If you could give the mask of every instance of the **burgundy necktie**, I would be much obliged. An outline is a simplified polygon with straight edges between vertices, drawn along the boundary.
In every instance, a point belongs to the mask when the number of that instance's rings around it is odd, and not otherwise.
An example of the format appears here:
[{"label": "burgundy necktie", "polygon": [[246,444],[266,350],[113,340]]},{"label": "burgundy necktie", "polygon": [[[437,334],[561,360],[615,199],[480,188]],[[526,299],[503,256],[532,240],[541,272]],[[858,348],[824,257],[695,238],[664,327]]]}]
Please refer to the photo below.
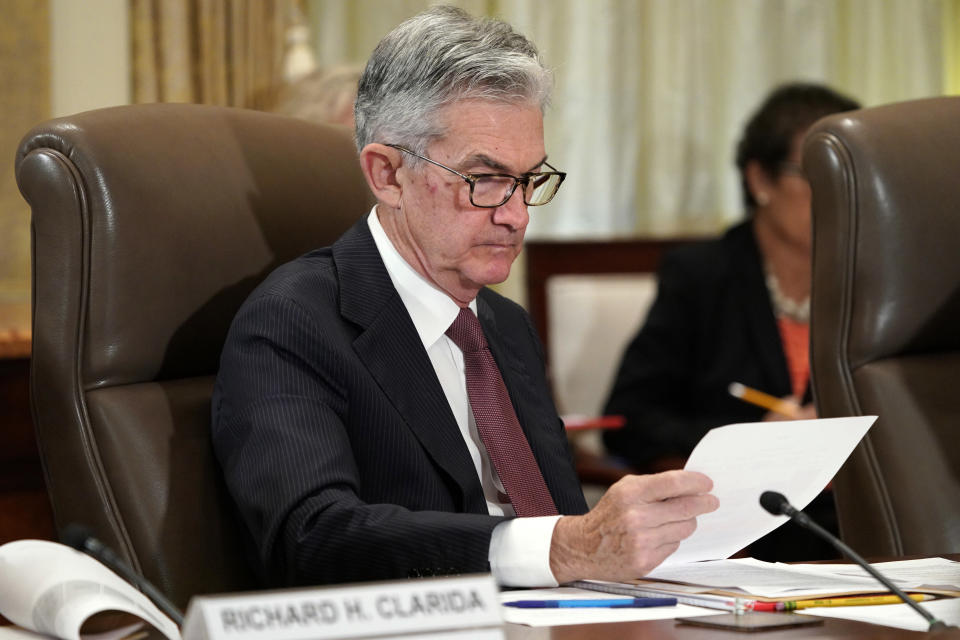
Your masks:
[{"label": "burgundy necktie", "polygon": [[521,517],[556,515],[558,512],[515,413],[500,372],[489,348],[478,319],[469,308],[463,308],[445,334],[462,350],[464,357],[468,396],[479,434],[517,515]]}]

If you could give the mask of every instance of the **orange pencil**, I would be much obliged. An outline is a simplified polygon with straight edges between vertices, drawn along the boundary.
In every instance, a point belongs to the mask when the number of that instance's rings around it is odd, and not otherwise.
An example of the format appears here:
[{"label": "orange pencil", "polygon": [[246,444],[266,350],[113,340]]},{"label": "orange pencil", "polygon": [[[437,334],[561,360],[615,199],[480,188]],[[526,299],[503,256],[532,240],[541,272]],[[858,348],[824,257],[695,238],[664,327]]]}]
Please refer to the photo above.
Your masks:
[{"label": "orange pencil", "polygon": [[729,385],[728,390],[731,395],[746,402],[791,418],[796,418],[800,407],[795,402],[784,400],[755,389],[746,386],[738,382],[734,382]]}]

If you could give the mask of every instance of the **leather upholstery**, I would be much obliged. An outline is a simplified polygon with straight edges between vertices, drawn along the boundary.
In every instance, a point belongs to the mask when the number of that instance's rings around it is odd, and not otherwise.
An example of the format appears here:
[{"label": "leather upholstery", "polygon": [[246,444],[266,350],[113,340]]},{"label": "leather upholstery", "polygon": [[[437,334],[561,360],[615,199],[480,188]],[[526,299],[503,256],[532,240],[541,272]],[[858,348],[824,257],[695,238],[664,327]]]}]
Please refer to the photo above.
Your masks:
[{"label": "leather upholstery", "polygon": [[880,418],[836,477],[835,490],[842,538],[865,556],[960,552],[960,392],[957,388],[960,366],[960,96],[899,103],[831,116],[815,125],[805,141],[803,164],[813,190],[812,380],[817,407],[822,417],[877,414]]},{"label": "leather upholstery", "polygon": [[181,606],[194,594],[254,587],[241,545],[242,536],[209,445],[210,396],[227,327],[243,299],[272,268],[315,247],[330,244],[372,205],[348,131],[270,114],[209,106],[164,104],[127,106],[92,111],[40,124],[24,137],[16,159],[17,184],[32,208],[33,324],[31,402],[57,527],[82,521]]}]

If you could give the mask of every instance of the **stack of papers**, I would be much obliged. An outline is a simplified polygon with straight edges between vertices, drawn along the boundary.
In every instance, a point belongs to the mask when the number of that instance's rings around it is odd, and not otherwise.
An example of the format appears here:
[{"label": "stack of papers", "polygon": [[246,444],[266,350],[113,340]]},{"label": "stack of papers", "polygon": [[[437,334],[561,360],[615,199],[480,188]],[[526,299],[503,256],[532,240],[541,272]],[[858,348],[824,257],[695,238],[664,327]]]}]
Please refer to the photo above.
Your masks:
[{"label": "stack of papers", "polygon": [[[650,592],[678,594],[691,600],[704,596],[727,596],[727,602],[736,597],[747,600],[778,601],[885,592],[884,587],[857,565],[837,564],[797,564],[769,563],[747,558],[704,562],[658,568],[644,579],[621,584],[598,581],[581,581],[575,584],[582,587],[607,592],[616,589],[626,595],[646,595]],[[960,563],[942,558],[877,563],[873,565],[905,591],[960,596]]]},{"label": "stack of papers", "polygon": [[[873,563],[872,566],[900,586],[914,584],[922,591],[931,592],[941,591],[948,592],[960,592],[960,563],[943,558],[930,558]],[[801,565],[807,573],[825,573],[845,576],[864,577],[868,575],[862,568],[854,564],[812,564],[810,565]]]},{"label": "stack of papers", "polygon": [[[692,584],[700,592],[727,593],[771,600],[781,600],[885,592],[884,587],[857,565],[843,564],[795,564],[769,563],[747,558],[743,559],[713,561],[661,567],[648,574],[647,579],[635,581],[638,586],[652,580],[669,590],[670,585],[663,585],[664,581]],[[903,590],[948,595],[960,595],[960,563],[942,558],[876,563],[872,565]]]},{"label": "stack of papers", "polygon": [[[624,583],[581,581],[574,583],[583,588],[622,595],[641,597],[675,595],[681,603],[718,609],[735,610],[746,606],[753,601],[784,601],[884,592],[884,588],[858,566],[847,564],[796,564],[768,563],[749,559],[704,562],[658,568],[645,579]],[[872,564],[906,592],[927,593],[950,597],[921,604],[949,625],[960,625],[960,563],[942,558],[925,558]],[[803,609],[800,614],[849,619],[913,630],[927,630],[927,622],[905,603],[854,607],[828,607]]]},{"label": "stack of papers", "polygon": [[[714,482],[713,494],[719,499],[719,510],[698,518],[698,528],[662,565],[642,579],[624,583],[579,581],[570,586],[634,597],[675,596],[681,604],[670,617],[680,617],[699,608],[738,610],[751,600],[784,601],[844,595],[886,592],[872,577],[855,565],[789,565],[762,562],[751,559],[725,560],[730,556],[787,521],[787,517],[770,515],[758,503],[763,491],[780,491],[797,509],[802,509],[826,486],[874,422],[875,416],[730,425],[710,430],[690,455],[685,469],[706,473]],[[960,563],[938,558],[875,564],[904,590],[960,596]],[[826,609],[805,609],[803,613],[855,619],[909,629],[926,629],[926,622],[906,605],[877,605],[866,607],[837,607]],[[960,599],[925,602],[949,623],[960,621]],[[602,615],[580,610],[563,614],[583,623],[585,615]],[[647,610],[615,611],[616,615],[644,616],[655,615]],[[557,609],[546,615],[557,621]],[[896,614],[902,608],[910,614]]]}]

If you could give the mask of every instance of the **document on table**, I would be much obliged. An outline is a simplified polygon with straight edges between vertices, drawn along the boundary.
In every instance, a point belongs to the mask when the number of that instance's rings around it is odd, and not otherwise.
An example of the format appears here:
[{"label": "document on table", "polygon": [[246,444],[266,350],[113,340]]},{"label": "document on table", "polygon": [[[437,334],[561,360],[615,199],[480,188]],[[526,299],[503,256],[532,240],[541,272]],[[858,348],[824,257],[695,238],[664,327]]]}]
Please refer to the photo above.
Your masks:
[{"label": "document on table", "polygon": [[[886,591],[874,578],[852,564],[795,564],[769,563],[749,558],[691,563],[658,568],[642,580],[620,583],[587,580],[575,582],[571,585],[602,592],[633,596],[673,596],[686,603],[700,606],[733,609],[736,598],[751,600],[757,598],[779,601],[871,593]],[[939,558],[925,558],[873,564],[903,590],[951,596],[960,596],[960,562]]]},{"label": "document on table", "polygon": [[[960,592],[960,562],[938,557],[872,563],[873,567],[901,586],[906,582],[928,590],[945,590]],[[808,573],[824,573],[836,576],[849,576],[864,577],[869,574],[856,564],[812,564],[802,565]]]},{"label": "document on table", "polygon": [[[770,563],[750,558],[701,562],[659,567],[646,576],[644,580],[662,580],[700,585],[705,590],[739,591],[748,596],[778,599],[792,599],[850,593],[872,592],[885,590],[875,579],[864,572],[857,574],[841,574],[809,568],[815,565]],[[919,587],[919,580],[894,580],[902,588],[907,589]]]},{"label": "document on table", "polygon": [[17,627],[0,626],[0,640],[49,640],[50,636],[44,635]]},{"label": "document on table", "polygon": [[[691,617],[717,614],[717,610],[679,604],[674,606],[633,608],[571,608],[525,609],[501,606],[505,621],[530,626],[551,626],[664,619]],[[605,599],[611,598],[610,594],[570,587],[559,587],[548,589],[514,590],[501,592],[501,603],[519,600]]]},{"label": "document on table", "polygon": [[713,429],[702,438],[688,459],[685,468],[707,474],[714,482],[713,494],[720,500],[718,511],[698,517],[697,530],[664,562],[664,566],[700,561],[726,558],[787,521],[787,517],[770,515],[759,504],[759,496],[766,490],[781,492],[798,509],[804,508],[830,481],[876,419],[876,416],[735,424]]},{"label": "document on table", "polygon": [[[906,604],[891,604],[878,606],[825,607],[805,609],[801,614],[858,621],[916,631],[927,631],[930,623]],[[939,619],[951,626],[960,626],[960,598],[950,598],[925,602],[921,605]]]},{"label": "document on table", "polygon": [[68,546],[48,541],[26,539],[10,542],[0,546],[0,614],[18,626],[66,640],[82,640],[91,636],[80,632],[95,621],[105,629],[96,636],[99,640],[121,640],[140,627],[149,632],[150,626],[157,631],[156,637],[180,640],[180,631],[176,624],[162,613],[146,596],[98,561]]}]

